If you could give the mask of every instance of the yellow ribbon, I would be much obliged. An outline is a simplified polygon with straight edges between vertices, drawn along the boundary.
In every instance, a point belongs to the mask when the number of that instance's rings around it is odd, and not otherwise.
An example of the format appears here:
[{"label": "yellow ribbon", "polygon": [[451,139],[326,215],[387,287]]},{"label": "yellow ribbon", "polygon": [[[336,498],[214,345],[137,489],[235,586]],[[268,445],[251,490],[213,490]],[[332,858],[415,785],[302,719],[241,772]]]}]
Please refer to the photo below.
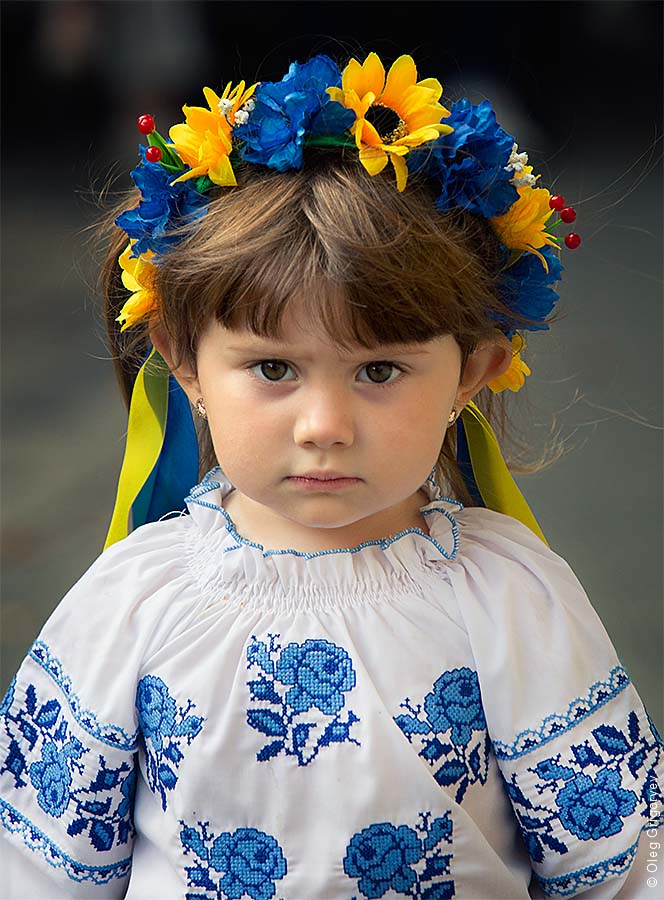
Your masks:
[{"label": "yellow ribbon", "polygon": [[153,348],[148,358],[139,371],[133,388],[130,406],[125,452],[119,479],[115,505],[109,529],[104,546],[104,550],[114,543],[126,537],[129,531],[129,519],[132,506],[156,464],[162,448],[166,424],[168,397],[169,372],[161,356]]},{"label": "yellow ribbon", "polygon": [[462,418],[475,480],[483,500],[487,507],[517,519],[527,526],[548,546],[547,542],[534,516],[507,467],[495,435],[490,425],[479,409],[473,402],[469,402],[462,412]]}]

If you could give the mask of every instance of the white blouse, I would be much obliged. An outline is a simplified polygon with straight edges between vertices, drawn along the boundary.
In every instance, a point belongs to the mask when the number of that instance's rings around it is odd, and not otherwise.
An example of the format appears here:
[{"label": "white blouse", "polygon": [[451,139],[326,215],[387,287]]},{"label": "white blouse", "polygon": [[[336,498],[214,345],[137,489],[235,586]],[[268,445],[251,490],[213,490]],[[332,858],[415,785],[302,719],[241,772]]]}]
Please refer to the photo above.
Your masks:
[{"label": "white blouse", "polygon": [[421,508],[431,534],[412,528],[384,540],[318,553],[270,551],[240,536],[221,502],[233,487],[217,468],[190,494],[187,514],[142,527],[104,552],[61,602],[30,649],[0,707],[0,795],[2,898],[98,897],[281,900],[357,900],[408,897],[424,900],[546,897],[661,897],[662,865],[652,886],[648,844],[661,840],[664,746],[589,600],[568,565],[518,521],[487,509],[467,508],[442,496],[432,480],[423,485],[431,501]]}]

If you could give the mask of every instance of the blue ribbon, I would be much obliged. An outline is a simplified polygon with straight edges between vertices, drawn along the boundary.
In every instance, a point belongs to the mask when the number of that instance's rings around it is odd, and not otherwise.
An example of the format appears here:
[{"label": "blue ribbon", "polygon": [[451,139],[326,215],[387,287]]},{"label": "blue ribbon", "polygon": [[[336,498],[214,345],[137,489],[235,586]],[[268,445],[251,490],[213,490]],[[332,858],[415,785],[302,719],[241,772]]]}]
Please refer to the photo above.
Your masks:
[{"label": "blue ribbon", "polygon": [[198,480],[198,444],[188,399],[173,375],[169,375],[167,418],[162,449],[156,464],[132,506],[132,525],[134,529],[144,524],[157,521],[170,512],[183,510],[185,506],[184,499]]}]

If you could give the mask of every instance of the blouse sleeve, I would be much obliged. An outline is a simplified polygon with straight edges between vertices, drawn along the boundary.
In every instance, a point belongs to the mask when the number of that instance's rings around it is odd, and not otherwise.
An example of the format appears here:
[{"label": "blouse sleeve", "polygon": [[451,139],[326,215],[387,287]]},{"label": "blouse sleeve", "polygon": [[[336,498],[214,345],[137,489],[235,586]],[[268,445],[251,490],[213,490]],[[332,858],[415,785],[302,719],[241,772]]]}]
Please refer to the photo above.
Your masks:
[{"label": "blouse sleeve", "polygon": [[662,820],[662,787],[664,783],[664,744],[583,589],[567,564],[518,521],[487,510],[464,510],[459,517],[462,552],[448,568],[476,664],[485,713],[493,748],[533,869],[532,897],[651,898],[656,895],[648,878],[648,844],[656,839]]},{"label": "blouse sleeve", "polygon": [[134,837],[133,813],[139,732],[135,702],[138,674],[143,661],[171,630],[178,617],[184,566],[172,536],[183,529],[176,520],[147,525],[105,551],[60,603],[29,650],[0,707],[0,845],[2,898],[123,897],[129,881]]}]

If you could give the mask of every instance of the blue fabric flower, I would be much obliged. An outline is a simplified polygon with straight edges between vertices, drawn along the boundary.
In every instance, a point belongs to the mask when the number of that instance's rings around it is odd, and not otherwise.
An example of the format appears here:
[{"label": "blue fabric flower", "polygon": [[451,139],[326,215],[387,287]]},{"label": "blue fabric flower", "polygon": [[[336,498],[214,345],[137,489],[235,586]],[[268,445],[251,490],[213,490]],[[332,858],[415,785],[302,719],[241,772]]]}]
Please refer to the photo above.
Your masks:
[{"label": "blue fabric flower", "polygon": [[54,817],[59,817],[63,814],[69,803],[72,777],[67,764],[67,755],[58,749],[54,742],[50,741],[43,746],[41,761],[32,764],[29,771],[33,786],[38,789],[37,799],[40,806],[45,812]]},{"label": "blue fabric flower", "polygon": [[358,889],[368,898],[380,898],[390,889],[398,893],[407,894],[417,881],[417,875],[410,865],[419,862],[423,855],[422,843],[413,829],[404,825],[397,827],[388,822],[373,824],[354,835],[349,844],[343,863],[344,872],[352,878],[359,878]]},{"label": "blue fabric flower", "polygon": [[161,750],[163,737],[172,734],[175,722],[176,706],[174,699],[170,696],[167,686],[160,677],[148,675],[142,678],[137,688],[136,703],[138,718],[144,737],[151,740],[157,750]]},{"label": "blue fabric flower", "polygon": [[629,816],[635,809],[637,797],[633,791],[622,789],[620,774],[616,769],[606,768],[599,771],[594,782],[590,776],[583,774],[578,775],[561,789],[556,796],[556,803],[561,811],[559,817],[562,824],[567,830],[584,840],[596,840],[616,834],[622,830],[623,824],[621,817]]},{"label": "blue fabric flower", "polygon": [[146,146],[139,145],[142,164],[133,169],[131,173],[135,186],[140,190],[142,199],[136,208],[124,212],[115,220],[115,224],[126,232],[129,238],[136,241],[131,256],[136,257],[149,250],[159,254],[182,239],[182,235],[177,236],[168,233],[178,226],[200,218],[207,213],[208,197],[196,191],[190,180],[174,184],[170,183],[177,175],[158,163],[149,162],[145,157]]},{"label": "blue fabric flower", "polygon": [[[553,249],[547,247],[540,251],[547,262],[548,274],[540,261],[533,253],[524,252],[517,262],[502,271],[498,280],[498,292],[503,303],[517,314],[537,320],[531,324],[523,324],[495,311],[490,312],[491,317],[502,327],[509,338],[518,330],[549,330],[549,325],[544,321],[551,312],[559,296],[551,285],[559,280],[564,269],[558,256]],[[506,252],[505,261],[509,258]]]},{"label": "blue fabric flower", "polygon": [[351,660],[346,650],[324,639],[308,639],[302,644],[292,643],[284,648],[277,663],[276,676],[281,683],[295,685],[286,693],[286,701],[296,712],[303,712],[315,707],[325,714],[333,714],[338,712],[344,704],[343,692],[351,690],[355,685],[355,674]]},{"label": "blue fabric flower", "polygon": [[248,162],[262,164],[282,172],[292,169],[300,169],[303,165],[303,147],[305,135],[338,135],[350,128],[355,120],[355,112],[330,99],[326,91],[329,86],[341,87],[341,75],[337,64],[327,56],[321,54],[302,64],[292,62],[285,77],[280,82],[262,82],[253,95],[254,107],[246,124],[234,126],[233,135],[246,142],[239,153]]},{"label": "blue fabric flower", "polygon": [[275,894],[274,880],[282,878],[286,875],[287,867],[286,860],[279,844],[275,838],[254,828],[239,828],[232,833],[224,832],[216,838],[210,850],[209,857],[210,868],[225,873],[219,885],[226,897],[238,900],[247,894],[255,900],[270,900]]},{"label": "blue fabric flower", "polygon": [[451,740],[458,745],[466,745],[470,741],[473,731],[480,731],[487,728],[481,698],[477,673],[466,667],[444,672],[434,684],[433,691],[426,695],[424,702],[424,709],[434,732],[444,732],[451,729]]},{"label": "blue fabric flower", "polygon": [[453,127],[454,131],[409,152],[407,162],[410,171],[414,173],[422,170],[440,183],[440,194],[435,204],[443,212],[455,207],[490,218],[505,213],[518,198],[518,191],[510,181],[513,171],[506,171],[515,139],[497,124],[495,114],[488,100],[474,106],[465,98],[453,104],[449,117],[443,119],[444,123]]}]

